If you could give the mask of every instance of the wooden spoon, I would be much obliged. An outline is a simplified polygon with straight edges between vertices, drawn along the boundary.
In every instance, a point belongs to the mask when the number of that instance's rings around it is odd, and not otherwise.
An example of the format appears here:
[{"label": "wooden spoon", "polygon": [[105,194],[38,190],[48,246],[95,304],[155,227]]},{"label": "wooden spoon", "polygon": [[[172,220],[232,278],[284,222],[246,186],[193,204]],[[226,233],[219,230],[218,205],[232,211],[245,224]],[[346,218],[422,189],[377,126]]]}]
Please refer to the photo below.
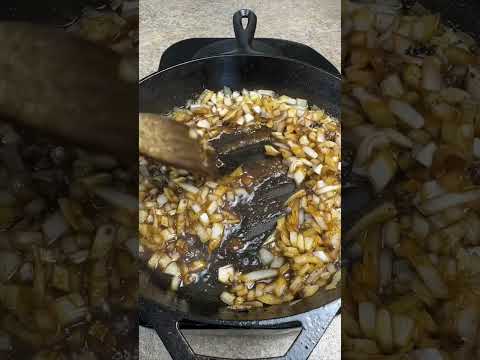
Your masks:
[{"label": "wooden spoon", "polygon": [[[0,114],[14,123],[56,136],[59,140],[113,153],[122,161],[138,161],[138,125],[136,120],[138,112],[138,76],[134,79],[125,76],[125,59],[112,51],[75,37],[63,30],[40,25],[17,22],[0,22],[0,42],[2,46],[0,53]],[[138,61],[132,61],[129,67],[138,70]]]},{"label": "wooden spoon", "polygon": [[202,147],[199,141],[189,136],[189,128],[185,125],[177,122],[167,117],[155,114],[139,113],[139,151],[140,153],[170,165],[202,175],[212,177],[217,177],[220,175],[216,166],[217,156],[215,150],[207,151]]}]

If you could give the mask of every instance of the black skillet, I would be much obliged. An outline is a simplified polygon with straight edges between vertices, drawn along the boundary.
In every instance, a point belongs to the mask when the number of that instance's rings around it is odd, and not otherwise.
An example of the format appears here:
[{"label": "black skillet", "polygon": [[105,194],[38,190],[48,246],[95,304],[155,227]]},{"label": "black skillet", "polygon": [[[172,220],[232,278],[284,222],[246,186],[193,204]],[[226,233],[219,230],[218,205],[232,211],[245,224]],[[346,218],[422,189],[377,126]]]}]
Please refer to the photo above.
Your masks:
[{"label": "black skillet", "polygon": [[[231,43],[217,44],[218,50],[223,50],[222,55],[201,58],[183,63],[155,73],[140,81],[140,112],[166,113],[174,107],[182,105],[206,88],[217,90],[227,86],[233,89],[270,89],[282,94],[303,98],[324,109],[333,116],[338,118],[340,114],[340,78],[314,66],[281,56],[273,49],[266,47],[256,49],[252,42],[256,26],[256,16],[252,11],[242,10],[234,14],[233,21],[237,45],[232,48]],[[285,329],[301,327],[302,331],[286,354],[277,359],[307,359],[309,355],[340,308],[340,289],[329,291],[320,291],[315,295],[293,305],[280,305],[248,312],[231,312],[215,298],[207,296],[192,296],[186,292],[173,293],[165,289],[153,278],[152,274],[141,271],[140,282],[140,323],[155,329],[173,358],[185,360],[209,358],[194,353],[181,333],[180,328],[185,327],[200,329]],[[243,28],[241,21],[248,18],[247,26]],[[205,54],[212,53],[212,48],[204,50]]]}]

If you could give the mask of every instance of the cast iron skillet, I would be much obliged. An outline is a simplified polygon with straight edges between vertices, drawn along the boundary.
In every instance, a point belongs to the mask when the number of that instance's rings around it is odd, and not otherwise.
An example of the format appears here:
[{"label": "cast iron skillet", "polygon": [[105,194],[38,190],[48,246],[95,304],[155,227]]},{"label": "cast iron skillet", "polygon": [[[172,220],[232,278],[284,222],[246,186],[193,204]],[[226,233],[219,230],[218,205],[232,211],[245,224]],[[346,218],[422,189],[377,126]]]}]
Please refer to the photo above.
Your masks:
[{"label": "cast iron skillet", "polygon": [[[294,97],[306,98],[309,102],[326,110],[330,115],[340,118],[340,78],[307,64],[280,56],[271,56],[251,47],[256,25],[256,16],[252,11],[242,10],[234,14],[233,21],[238,47],[223,55],[197,59],[155,73],[140,81],[140,111],[145,112],[166,113],[176,106],[180,106],[206,88],[217,90],[227,86],[233,89],[268,89]],[[163,289],[148,272],[142,270],[140,277],[140,323],[155,329],[174,359],[207,359],[194,353],[178,329],[185,324],[199,328],[262,329],[283,329],[301,326],[302,331],[290,349],[281,359],[307,359],[309,355],[340,307],[340,289],[329,291],[320,291],[314,296],[293,305],[279,305],[248,312],[233,312],[227,309],[218,300],[206,297],[184,296]],[[242,25],[242,18],[248,18],[246,29]]]}]

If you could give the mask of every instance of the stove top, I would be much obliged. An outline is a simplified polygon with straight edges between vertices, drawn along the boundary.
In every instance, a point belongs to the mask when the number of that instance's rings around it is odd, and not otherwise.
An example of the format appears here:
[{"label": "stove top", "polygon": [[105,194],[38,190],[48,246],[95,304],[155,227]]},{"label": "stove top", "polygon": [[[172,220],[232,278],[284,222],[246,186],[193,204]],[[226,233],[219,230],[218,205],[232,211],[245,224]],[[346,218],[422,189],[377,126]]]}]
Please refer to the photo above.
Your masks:
[{"label": "stove top", "polygon": [[[221,50],[227,48],[237,41],[232,38],[192,38],[177,42],[169,47],[162,55],[158,70],[162,70],[172,66],[205,56],[209,56],[220,55],[226,52]],[[255,49],[270,49],[274,48],[276,54],[282,56],[304,62],[324,70],[339,77],[340,75],[339,71],[322,55],[313,49],[305,45],[295,42],[286,40],[269,38],[254,38],[252,45]]]}]

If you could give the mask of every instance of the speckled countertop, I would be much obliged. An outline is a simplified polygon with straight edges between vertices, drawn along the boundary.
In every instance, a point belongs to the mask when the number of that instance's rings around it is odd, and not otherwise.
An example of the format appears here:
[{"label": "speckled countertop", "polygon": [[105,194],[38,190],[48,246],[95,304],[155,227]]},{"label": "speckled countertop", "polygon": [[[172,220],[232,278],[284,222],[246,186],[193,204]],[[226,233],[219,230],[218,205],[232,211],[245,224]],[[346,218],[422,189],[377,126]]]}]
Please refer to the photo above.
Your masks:
[{"label": "speckled countertop", "polygon": [[[198,37],[224,37],[233,36],[231,18],[234,12],[242,8],[252,9],[257,15],[258,19],[256,37],[267,37],[280,38],[299,42],[308,45],[322,54],[338,68],[340,67],[341,40],[340,25],[340,1],[336,0],[222,0],[140,0],[140,78],[144,77],[157,69],[159,60],[164,50],[173,43],[187,38]],[[191,346],[198,353],[213,356],[221,356],[233,358],[251,358],[278,356],[286,351],[299,332],[294,332],[280,335],[264,336],[241,335],[237,336],[207,336],[197,333],[185,334]],[[340,317],[336,317],[308,360],[340,360]],[[150,329],[140,328],[140,359],[145,360],[166,360],[171,358],[156,334]]]}]

